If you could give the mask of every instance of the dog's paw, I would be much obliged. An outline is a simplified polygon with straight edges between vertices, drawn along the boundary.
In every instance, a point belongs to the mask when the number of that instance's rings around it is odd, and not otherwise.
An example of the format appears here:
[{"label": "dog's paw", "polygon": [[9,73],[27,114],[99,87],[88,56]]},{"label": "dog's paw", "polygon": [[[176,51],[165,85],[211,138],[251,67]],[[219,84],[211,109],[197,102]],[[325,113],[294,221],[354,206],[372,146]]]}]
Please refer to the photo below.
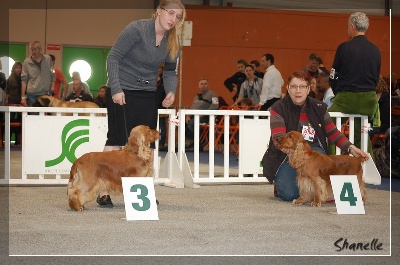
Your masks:
[{"label": "dog's paw", "polygon": [[293,205],[302,205],[303,203],[303,202],[299,197],[298,199],[294,199],[292,202]]},{"label": "dog's paw", "polygon": [[313,201],[312,203],[311,201],[311,206],[316,207],[321,207],[322,205],[322,203],[321,202],[317,202]]}]

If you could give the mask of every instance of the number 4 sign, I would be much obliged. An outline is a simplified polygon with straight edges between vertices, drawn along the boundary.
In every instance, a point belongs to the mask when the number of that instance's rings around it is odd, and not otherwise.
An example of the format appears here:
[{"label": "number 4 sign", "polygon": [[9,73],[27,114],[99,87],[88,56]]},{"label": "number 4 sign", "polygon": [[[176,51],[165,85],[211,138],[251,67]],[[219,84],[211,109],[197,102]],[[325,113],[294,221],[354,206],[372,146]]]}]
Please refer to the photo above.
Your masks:
[{"label": "number 4 sign", "polygon": [[331,175],[330,177],[336,205],[338,215],[339,214],[365,214],[365,212],[361,194],[358,182],[356,175]]},{"label": "number 4 sign", "polygon": [[153,178],[149,177],[122,177],[122,182],[124,199],[126,216],[127,221],[134,220],[159,220],[157,207],[154,186]]}]

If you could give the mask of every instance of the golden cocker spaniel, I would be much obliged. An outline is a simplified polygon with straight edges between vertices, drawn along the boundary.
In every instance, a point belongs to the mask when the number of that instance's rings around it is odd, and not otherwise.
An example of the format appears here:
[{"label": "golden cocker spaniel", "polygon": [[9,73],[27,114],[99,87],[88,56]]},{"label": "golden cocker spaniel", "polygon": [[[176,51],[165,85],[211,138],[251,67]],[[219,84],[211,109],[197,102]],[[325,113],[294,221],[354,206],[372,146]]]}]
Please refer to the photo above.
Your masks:
[{"label": "golden cocker spaniel", "polygon": [[148,126],[140,125],[132,129],[127,143],[123,149],[106,152],[93,152],[84,154],[74,162],[71,168],[67,192],[70,208],[77,211],[82,211],[84,208],[84,204],[95,199],[98,194],[103,191],[118,191],[122,192],[122,182],[121,177],[153,177],[153,152],[150,147],[150,143],[158,139],[159,135],[158,131],[150,129]]},{"label": "golden cocker spaniel", "polygon": [[347,155],[325,155],[313,150],[308,143],[303,137],[301,133],[296,131],[292,131],[278,138],[276,146],[280,149],[290,150],[288,154],[289,162],[290,166],[296,169],[297,179],[299,189],[300,197],[292,201],[293,205],[301,205],[310,201],[312,206],[320,207],[322,203],[326,202],[328,196],[332,195],[332,188],[330,180],[330,175],[357,175],[357,177],[363,201],[365,204],[366,198],[365,184],[362,178],[363,173],[362,164],[365,158],[359,157],[358,158]]}]

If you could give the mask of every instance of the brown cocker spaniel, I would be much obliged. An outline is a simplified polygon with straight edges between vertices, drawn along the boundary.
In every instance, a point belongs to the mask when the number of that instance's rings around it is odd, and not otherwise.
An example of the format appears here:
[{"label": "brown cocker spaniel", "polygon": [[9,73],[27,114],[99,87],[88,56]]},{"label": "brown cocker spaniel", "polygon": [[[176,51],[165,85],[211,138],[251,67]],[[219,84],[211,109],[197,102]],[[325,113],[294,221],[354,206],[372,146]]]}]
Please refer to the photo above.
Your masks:
[{"label": "brown cocker spaniel", "polygon": [[98,194],[103,191],[118,191],[122,192],[122,182],[121,177],[153,177],[153,152],[149,145],[160,137],[158,131],[150,129],[148,126],[140,125],[132,129],[126,145],[120,150],[105,152],[93,152],[85,154],[75,161],[71,168],[67,192],[70,208],[77,211],[82,211],[84,208],[84,204],[95,199]]},{"label": "brown cocker spaniel", "polygon": [[320,207],[322,203],[326,202],[327,198],[333,194],[330,179],[330,175],[357,175],[363,202],[365,203],[366,199],[365,183],[362,178],[363,172],[362,163],[365,159],[361,157],[357,158],[347,155],[325,155],[313,150],[308,143],[298,131],[292,131],[277,139],[277,147],[280,149],[286,149],[291,151],[288,154],[289,162],[290,166],[296,169],[300,197],[293,200],[293,205],[301,205],[310,201],[312,206]]}]

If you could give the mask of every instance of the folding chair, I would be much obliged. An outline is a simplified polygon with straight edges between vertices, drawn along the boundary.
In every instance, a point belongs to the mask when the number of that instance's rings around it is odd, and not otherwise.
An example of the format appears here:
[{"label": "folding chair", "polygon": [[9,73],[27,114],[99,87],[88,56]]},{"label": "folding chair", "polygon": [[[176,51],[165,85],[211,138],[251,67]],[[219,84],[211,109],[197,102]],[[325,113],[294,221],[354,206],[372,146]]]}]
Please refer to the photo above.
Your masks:
[{"label": "folding chair", "polygon": [[[233,125],[229,125],[229,145],[233,143],[235,150],[236,154],[238,154],[239,150],[238,144],[236,140],[236,135],[239,130],[239,123],[237,123]],[[221,139],[224,134],[224,126],[225,120],[224,122],[224,117],[223,115],[221,119],[219,122],[215,127],[215,136],[216,134],[214,146],[217,148],[218,144],[222,144],[222,139]],[[237,110],[245,110],[244,108],[238,107],[232,107],[228,109]]]}]

